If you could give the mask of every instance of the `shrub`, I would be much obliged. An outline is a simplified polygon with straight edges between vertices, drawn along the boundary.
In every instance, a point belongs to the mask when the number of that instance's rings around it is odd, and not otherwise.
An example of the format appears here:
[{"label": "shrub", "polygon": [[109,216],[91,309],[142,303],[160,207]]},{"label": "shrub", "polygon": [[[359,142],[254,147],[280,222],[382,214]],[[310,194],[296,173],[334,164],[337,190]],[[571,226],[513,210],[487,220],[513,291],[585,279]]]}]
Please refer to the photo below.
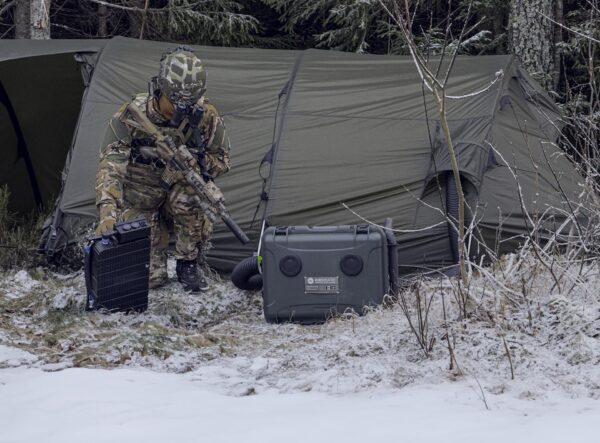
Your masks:
[{"label": "shrub", "polygon": [[42,225],[46,214],[42,212],[35,212],[27,216],[18,215],[10,212],[8,206],[10,193],[6,185],[0,188],[0,269],[29,268],[36,267],[42,263],[42,258],[37,251],[37,246],[40,235]]}]

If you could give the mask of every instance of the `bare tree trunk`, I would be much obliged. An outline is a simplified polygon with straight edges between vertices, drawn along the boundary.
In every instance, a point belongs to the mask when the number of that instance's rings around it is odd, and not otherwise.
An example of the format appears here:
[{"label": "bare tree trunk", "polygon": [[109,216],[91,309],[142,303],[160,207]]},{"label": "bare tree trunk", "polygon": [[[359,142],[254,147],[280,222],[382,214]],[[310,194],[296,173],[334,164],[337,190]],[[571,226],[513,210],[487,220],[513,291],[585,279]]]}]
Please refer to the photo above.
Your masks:
[{"label": "bare tree trunk", "polygon": [[50,12],[51,0],[31,0],[30,7],[31,38],[39,40],[50,39]]},{"label": "bare tree trunk", "polygon": [[[458,54],[459,44],[455,49],[448,69],[445,74],[435,73],[435,69],[431,70],[426,58],[417,44],[410,26],[411,13],[408,0],[404,1],[404,13],[397,3],[392,3],[394,12],[390,10],[383,0],[378,0],[381,6],[398,26],[406,41],[415,66],[424,84],[432,93],[437,103],[440,120],[446,141],[453,174],[455,179],[459,205],[458,210],[458,262],[463,289],[467,291],[469,277],[467,271],[466,263],[468,258],[465,240],[465,197],[462,186],[458,162],[451,136],[447,115],[446,102],[447,98],[446,89],[451,71],[455,59]],[[466,28],[466,21],[458,38],[461,43]]]},{"label": "bare tree trunk", "polygon": [[15,31],[15,39],[30,39],[30,0],[17,0],[15,7],[14,13]]},{"label": "bare tree trunk", "polygon": [[99,37],[104,38],[108,37],[107,36],[107,7],[104,5],[98,5],[98,11],[97,9],[98,17],[98,33]]},{"label": "bare tree trunk", "polygon": [[141,39],[143,38],[144,30],[147,20],[147,12],[149,5],[149,0],[145,0],[144,8],[142,18],[141,28],[140,30],[139,39]]},{"label": "bare tree trunk", "polygon": [[551,21],[544,17],[554,18],[553,0],[511,0],[510,21],[509,29],[510,33],[509,41],[512,51],[527,71],[547,89],[552,87],[552,77],[554,60],[553,53],[553,26]]},{"label": "bare tree trunk", "polygon": [[174,5],[172,0],[168,0],[168,10],[167,31],[167,37],[169,41],[173,41],[175,38],[174,27],[172,26],[174,19],[173,9]]},{"label": "bare tree trunk", "polygon": [[[562,62],[562,51],[560,45],[563,41],[563,28],[559,25],[555,26],[554,41],[554,76],[553,81],[554,89],[557,90],[559,85],[561,72]],[[563,0],[555,0],[555,20],[558,24],[562,25],[564,21],[564,9]]]},{"label": "bare tree trunk", "polygon": [[139,38],[142,28],[143,15],[143,11],[145,0],[132,0],[127,2],[128,6],[137,8],[140,10],[132,11],[128,11],[127,13],[129,20],[129,36],[133,38]]}]

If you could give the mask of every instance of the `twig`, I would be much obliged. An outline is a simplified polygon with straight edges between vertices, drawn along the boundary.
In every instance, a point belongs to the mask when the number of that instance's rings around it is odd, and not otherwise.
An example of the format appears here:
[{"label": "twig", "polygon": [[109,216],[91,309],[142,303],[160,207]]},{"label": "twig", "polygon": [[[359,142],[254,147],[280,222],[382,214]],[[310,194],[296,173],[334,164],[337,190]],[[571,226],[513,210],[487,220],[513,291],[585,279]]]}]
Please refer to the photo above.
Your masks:
[{"label": "twig", "polygon": [[340,203],[343,207],[362,220],[374,226],[376,226],[386,230],[395,232],[404,233],[410,233],[421,232],[429,230],[436,227],[448,223],[445,221],[439,222],[439,223],[422,228],[411,230],[405,230],[386,227],[371,221],[365,218],[350,208],[349,206],[342,202]]},{"label": "twig", "polygon": [[453,370],[456,369],[457,373],[462,375],[462,372],[460,368],[456,359],[455,353],[450,341],[450,334],[448,326],[444,294],[445,293],[441,292],[443,312],[443,316],[445,333],[445,337],[447,342],[447,346],[450,358],[449,370]]},{"label": "twig", "polygon": [[12,31],[15,27],[14,25],[12,26],[10,26],[6,32],[4,32],[1,36],[0,34],[0,39],[2,39]]},{"label": "twig", "polygon": [[[517,187],[519,200],[522,211],[525,218],[526,231],[534,252],[542,265],[549,271],[560,294],[562,291],[560,283],[552,267],[546,263],[546,262],[541,256],[539,251],[540,247],[534,239],[531,230],[530,232],[528,221],[531,225],[533,231],[536,227],[536,223],[531,218],[527,209],[526,208],[521,186],[516,173],[500,152],[490,143],[486,141],[486,142],[490,147],[500,158],[506,165],[508,170],[515,180]],[[541,253],[545,253],[542,249]]]},{"label": "twig", "polygon": [[140,28],[140,35],[139,37],[140,41],[143,37],[144,29],[146,23],[147,15],[149,4],[149,0],[146,0],[144,8],[142,12],[142,20]]},{"label": "twig", "polygon": [[585,38],[597,43],[600,43],[600,40],[598,40],[592,37],[575,30],[568,27],[558,22],[547,16],[539,11],[535,11],[535,12],[551,22],[556,25],[570,32],[578,35]]},{"label": "twig", "polygon": [[506,354],[507,357],[509,362],[511,375],[511,380],[514,380],[514,369],[511,355],[503,332],[502,331],[501,336]]},{"label": "twig", "polygon": [[476,382],[479,388],[482,395],[482,401],[483,401],[486,408],[486,410],[490,410],[485,394],[485,393],[478,379],[475,375],[472,374],[472,375]]},{"label": "twig", "polygon": [[16,2],[16,0],[14,0],[9,2],[6,5],[0,9],[0,16],[13,7],[13,6]]},{"label": "twig", "polygon": [[475,92],[457,96],[450,95],[446,95],[446,98],[458,100],[466,98],[470,98],[481,94],[486,92],[491,89],[494,84],[504,76],[504,71],[501,69],[495,73],[495,77],[488,86],[482,89]]},{"label": "twig", "polygon": [[415,289],[415,307],[418,325],[414,325],[409,304],[406,299],[405,291],[401,291],[399,294],[399,302],[401,309],[407,320],[410,328],[426,358],[429,358],[435,342],[435,338],[429,338],[429,313],[434,296],[432,294],[428,303],[426,295],[425,298],[424,303],[422,303],[422,297],[419,289],[420,281],[417,281],[417,285]]},{"label": "twig", "polygon": [[[110,3],[102,0],[89,0],[87,1],[112,8],[128,11],[139,12],[143,12],[145,11],[155,13],[166,13],[170,11],[165,8],[142,8],[117,4]],[[177,6],[171,8],[171,11],[184,10],[189,10],[199,5],[209,3],[205,0],[203,1],[199,1],[190,4],[186,6],[177,7]]]}]

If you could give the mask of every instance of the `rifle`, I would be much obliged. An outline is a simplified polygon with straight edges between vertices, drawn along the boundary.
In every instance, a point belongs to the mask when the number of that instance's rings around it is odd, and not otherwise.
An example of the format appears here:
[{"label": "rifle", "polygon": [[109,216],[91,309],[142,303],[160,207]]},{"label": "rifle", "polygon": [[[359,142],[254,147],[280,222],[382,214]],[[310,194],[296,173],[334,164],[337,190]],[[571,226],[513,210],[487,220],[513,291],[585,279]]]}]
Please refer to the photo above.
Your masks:
[{"label": "rifle", "polygon": [[235,222],[228,213],[225,205],[224,195],[214,182],[205,180],[199,170],[198,162],[185,145],[175,146],[172,138],[163,134],[134,103],[129,103],[126,109],[131,118],[124,120],[124,122],[154,137],[158,155],[166,164],[163,180],[168,186],[179,178],[183,178],[194,190],[198,199],[198,203],[205,214],[213,224],[218,216],[243,245],[248,243],[249,239],[245,233]]}]

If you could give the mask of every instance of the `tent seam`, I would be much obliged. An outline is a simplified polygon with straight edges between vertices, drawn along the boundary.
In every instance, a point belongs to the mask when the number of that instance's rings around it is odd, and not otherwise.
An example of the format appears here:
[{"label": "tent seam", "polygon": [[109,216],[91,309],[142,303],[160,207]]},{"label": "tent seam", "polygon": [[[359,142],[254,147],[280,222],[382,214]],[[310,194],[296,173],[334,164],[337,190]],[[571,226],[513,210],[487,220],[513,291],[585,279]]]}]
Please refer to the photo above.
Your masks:
[{"label": "tent seam", "polygon": [[[493,129],[497,114],[499,110],[499,104],[504,93],[507,89],[508,85],[511,75],[507,75],[508,70],[513,68],[514,63],[515,59],[514,56],[510,56],[508,64],[505,66],[504,73],[504,78],[498,91],[494,105],[493,112],[491,116],[490,121],[489,127],[482,142],[488,141],[489,136]],[[480,188],[483,182],[487,168],[482,171],[480,182]]]},{"label": "tent seam", "polygon": [[[288,115],[295,116],[293,115],[305,116],[326,117],[330,117],[342,119],[376,120],[403,121],[422,121],[422,119],[416,118],[400,118],[368,116],[334,115],[336,114],[322,114],[318,113],[304,112],[292,111]],[[484,119],[488,119],[493,117],[493,113],[488,115],[478,116],[455,119],[448,119],[449,122],[467,121]],[[439,122],[439,119],[430,119],[434,122]]]},{"label": "tent seam", "polygon": [[[82,116],[87,105],[86,98],[96,79],[93,72],[90,80],[84,91],[82,97],[81,106],[71,142],[71,145],[67,154],[65,165],[62,172],[60,192],[56,200],[55,212],[52,215],[51,222],[46,229],[55,232],[59,228],[66,232],[62,227],[64,217],[65,213],[62,209],[62,202],[71,165],[73,158],[74,150],[81,123]],[[100,50],[95,61],[94,69],[99,65],[105,50],[111,44],[112,40],[111,38]],[[50,237],[45,238],[43,233],[44,251],[48,254],[48,246],[51,246],[52,256],[57,248],[57,239],[53,245],[48,245]],[[69,244],[69,236],[73,233],[69,233],[63,247]]]},{"label": "tent seam", "polygon": [[[273,157],[271,165],[271,170],[269,174],[269,180],[266,192],[269,196],[271,191],[273,182],[277,172],[277,166],[276,168],[281,139],[286,122],[287,112],[288,106],[291,99],[292,93],[295,83],[295,81],[304,57],[306,51],[302,51],[298,56],[295,62],[289,79],[284,88],[286,88],[286,98],[283,106],[281,118],[281,124],[279,125],[277,138],[273,147]],[[267,212],[269,201],[267,200],[265,204],[265,208],[263,216],[263,220],[267,216]]]}]

